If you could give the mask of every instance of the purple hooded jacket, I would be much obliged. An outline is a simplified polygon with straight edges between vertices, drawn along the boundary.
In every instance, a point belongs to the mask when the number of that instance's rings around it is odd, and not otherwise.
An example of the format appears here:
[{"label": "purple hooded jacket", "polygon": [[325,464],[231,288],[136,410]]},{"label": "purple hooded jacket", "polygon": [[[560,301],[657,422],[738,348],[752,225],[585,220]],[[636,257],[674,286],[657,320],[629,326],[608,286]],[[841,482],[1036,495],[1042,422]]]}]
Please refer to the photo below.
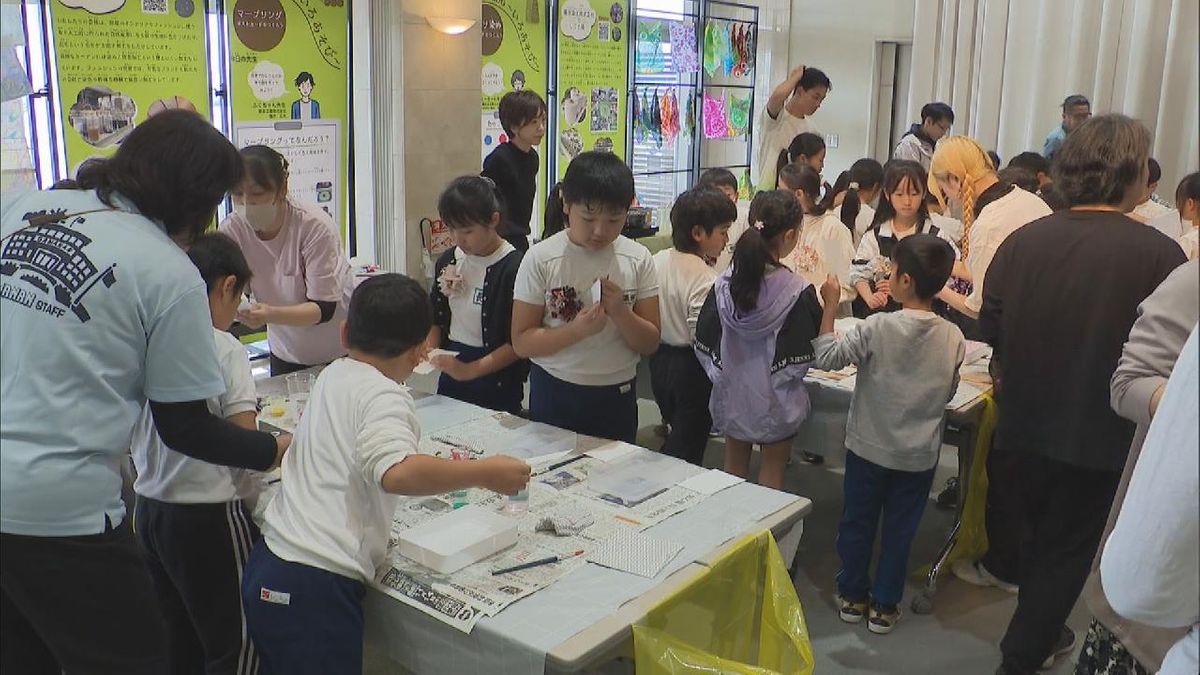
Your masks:
[{"label": "purple hooded jacket", "polygon": [[821,309],[813,286],[785,267],[768,272],[759,291],[756,307],[749,312],[739,311],[730,294],[731,269],[717,278],[698,318],[695,348],[698,358],[713,383],[710,408],[715,425],[723,433],[735,439],[758,443],[778,442],[794,436],[810,411],[810,401],[803,379],[815,358],[811,342],[819,332]]}]

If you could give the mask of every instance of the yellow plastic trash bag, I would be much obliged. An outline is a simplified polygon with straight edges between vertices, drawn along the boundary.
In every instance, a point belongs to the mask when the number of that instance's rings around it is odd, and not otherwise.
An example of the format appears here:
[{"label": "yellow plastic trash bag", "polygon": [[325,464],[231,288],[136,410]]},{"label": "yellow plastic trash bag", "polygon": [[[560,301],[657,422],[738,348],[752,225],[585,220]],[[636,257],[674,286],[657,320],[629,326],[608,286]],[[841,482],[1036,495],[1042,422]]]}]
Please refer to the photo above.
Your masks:
[{"label": "yellow plastic trash bag", "polygon": [[709,570],[686,587],[657,605],[640,624],[633,627],[636,671],[639,675],[810,675],[813,670],[813,656],[802,609],[791,578],[770,531],[746,537],[714,563]]}]

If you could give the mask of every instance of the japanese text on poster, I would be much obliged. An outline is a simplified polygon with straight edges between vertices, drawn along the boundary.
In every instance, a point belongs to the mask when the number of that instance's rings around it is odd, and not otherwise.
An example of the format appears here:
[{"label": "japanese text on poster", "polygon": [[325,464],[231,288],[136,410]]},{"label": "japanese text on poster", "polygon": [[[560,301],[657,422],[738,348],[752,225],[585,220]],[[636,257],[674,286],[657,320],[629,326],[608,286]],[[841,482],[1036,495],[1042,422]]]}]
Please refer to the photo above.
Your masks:
[{"label": "japanese text on poster", "polygon": [[628,29],[627,3],[623,1],[589,0],[566,0],[560,5],[558,47],[558,103],[557,150],[559,159],[557,173],[561,179],[571,159],[586,150],[610,151],[625,157],[625,93],[627,89]]}]

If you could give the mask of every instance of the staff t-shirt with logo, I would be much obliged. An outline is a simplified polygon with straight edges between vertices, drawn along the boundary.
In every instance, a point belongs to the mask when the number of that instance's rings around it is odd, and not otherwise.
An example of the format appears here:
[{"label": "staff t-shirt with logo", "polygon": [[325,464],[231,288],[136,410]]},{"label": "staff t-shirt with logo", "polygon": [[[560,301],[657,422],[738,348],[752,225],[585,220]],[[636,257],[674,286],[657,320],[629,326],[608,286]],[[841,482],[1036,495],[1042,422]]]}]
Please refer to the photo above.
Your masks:
[{"label": "staff t-shirt with logo", "polygon": [[[0,377],[0,443],[0,532],[36,536],[96,535],[123,520],[120,463],[128,455],[132,428],[145,401],[176,402],[203,400],[223,393],[225,386],[216,357],[205,286],[193,264],[160,226],[138,214],[132,204],[114,194],[118,210],[110,210],[92,191],[63,190],[24,193],[5,200],[0,211]],[[29,216],[55,211],[68,215],[61,221],[30,226]]]}]

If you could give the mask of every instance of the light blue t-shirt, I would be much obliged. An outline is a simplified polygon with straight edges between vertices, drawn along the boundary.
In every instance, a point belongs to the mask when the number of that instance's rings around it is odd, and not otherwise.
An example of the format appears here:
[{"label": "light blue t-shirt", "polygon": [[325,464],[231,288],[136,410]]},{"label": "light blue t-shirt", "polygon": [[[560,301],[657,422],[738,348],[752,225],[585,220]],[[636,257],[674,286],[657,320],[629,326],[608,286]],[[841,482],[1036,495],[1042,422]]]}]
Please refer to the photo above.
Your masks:
[{"label": "light blue t-shirt", "polygon": [[[0,371],[0,532],[44,537],[97,534],[123,521],[120,463],[128,454],[132,428],[147,399],[163,402],[203,400],[225,391],[215,352],[205,286],[193,264],[160,226],[138,214],[130,203],[114,195],[119,210],[110,210],[90,191],[59,190],[5,195],[0,217]],[[60,210],[69,216],[62,221],[29,227],[28,215]],[[107,210],[77,216],[94,208]]]},{"label": "light blue t-shirt", "polygon": [[1042,154],[1047,160],[1052,159],[1054,155],[1065,141],[1067,134],[1065,127],[1060,124],[1048,135],[1044,142]]}]

